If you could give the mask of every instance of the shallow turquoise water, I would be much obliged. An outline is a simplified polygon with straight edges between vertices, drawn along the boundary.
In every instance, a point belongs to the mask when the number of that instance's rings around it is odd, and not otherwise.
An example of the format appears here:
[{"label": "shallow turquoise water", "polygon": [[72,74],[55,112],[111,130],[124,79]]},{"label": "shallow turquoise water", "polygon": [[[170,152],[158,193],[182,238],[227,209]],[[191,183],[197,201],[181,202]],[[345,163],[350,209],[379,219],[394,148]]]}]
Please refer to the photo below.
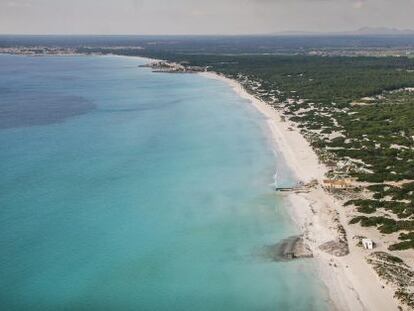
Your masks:
[{"label": "shallow turquoise water", "polygon": [[144,62],[140,59],[112,57],[24,57],[1,55],[0,60],[0,299],[3,310],[327,310],[325,291],[316,275],[312,261],[271,263],[256,255],[260,248],[297,233],[286,212],[286,204],[272,192],[273,173],[278,166],[279,183],[288,184],[294,181],[270,148],[262,116],[222,82],[195,75],[158,74],[136,66]]}]

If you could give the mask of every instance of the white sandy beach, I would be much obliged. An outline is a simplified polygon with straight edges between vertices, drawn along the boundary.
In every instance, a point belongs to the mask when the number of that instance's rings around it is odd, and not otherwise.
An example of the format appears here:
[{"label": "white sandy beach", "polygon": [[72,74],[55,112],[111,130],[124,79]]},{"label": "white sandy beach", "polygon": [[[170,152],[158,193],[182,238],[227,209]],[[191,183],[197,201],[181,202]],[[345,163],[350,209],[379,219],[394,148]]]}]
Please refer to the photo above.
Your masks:
[{"label": "white sandy beach", "polygon": [[[375,230],[358,228],[358,232],[348,224],[344,206],[319,186],[307,193],[290,193],[286,195],[292,206],[291,214],[295,221],[304,233],[307,241],[313,252],[321,278],[328,290],[331,299],[336,310],[349,310],[356,311],[360,310],[387,311],[398,310],[397,303],[394,299],[392,288],[385,286],[365,260],[369,252],[357,246],[352,237],[357,234],[361,234],[361,230],[367,230],[367,236],[377,235],[379,240],[379,235]],[[219,79],[228,83],[240,96],[249,100],[265,117],[275,144],[298,179],[305,182],[317,179],[320,185],[326,171],[325,166],[319,163],[317,156],[303,136],[299,132],[292,123],[282,121],[280,113],[268,104],[247,93],[238,82],[210,72],[201,75],[214,79]],[[349,242],[350,254],[343,257],[337,257],[326,253],[320,250],[319,246],[328,241],[335,240],[338,236],[338,219],[345,228]]]}]

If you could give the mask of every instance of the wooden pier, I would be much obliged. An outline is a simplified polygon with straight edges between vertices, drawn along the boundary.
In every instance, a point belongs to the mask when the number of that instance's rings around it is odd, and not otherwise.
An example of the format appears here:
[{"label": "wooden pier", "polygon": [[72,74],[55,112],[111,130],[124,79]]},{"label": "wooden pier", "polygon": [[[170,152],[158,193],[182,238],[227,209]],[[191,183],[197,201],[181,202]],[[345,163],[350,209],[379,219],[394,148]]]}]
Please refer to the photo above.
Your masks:
[{"label": "wooden pier", "polygon": [[275,191],[280,192],[285,192],[297,190],[298,190],[302,189],[298,187],[277,187],[276,186]]},{"label": "wooden pier", "polygon": [[318,181],[316,180],[312,180],[312,181],[306,184],[302,182],[297,183],[295,186],[289,187],[274,187],[275,191],[280,192],[290,192],[292,191],[297,192],[304,191],[308,191],[312,188],[318,185]]}]

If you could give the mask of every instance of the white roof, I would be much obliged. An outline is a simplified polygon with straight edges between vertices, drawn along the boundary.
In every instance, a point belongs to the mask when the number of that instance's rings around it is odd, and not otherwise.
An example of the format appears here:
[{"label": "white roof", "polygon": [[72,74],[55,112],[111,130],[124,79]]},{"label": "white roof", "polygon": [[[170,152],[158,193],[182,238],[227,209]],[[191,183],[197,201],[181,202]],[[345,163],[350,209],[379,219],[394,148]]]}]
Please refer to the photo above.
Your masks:
[{"label": "white roof", "polygon": [[364,242],[367,243],[371,243],[374,242],[370,239],[365,238],[361,240]]}]

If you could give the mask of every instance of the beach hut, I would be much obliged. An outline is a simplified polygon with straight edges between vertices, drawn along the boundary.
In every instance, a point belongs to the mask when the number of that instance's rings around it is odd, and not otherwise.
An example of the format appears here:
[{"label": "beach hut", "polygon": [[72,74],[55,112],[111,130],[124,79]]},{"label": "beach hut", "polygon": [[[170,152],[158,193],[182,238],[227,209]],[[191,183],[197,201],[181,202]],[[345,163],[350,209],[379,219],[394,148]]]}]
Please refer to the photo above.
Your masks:
[{"label": "beach hut", "polygon": [[328,189],[345,189],[348,187],[348,183],[344,180],[324,180],[323,182],[324,186]]},{"label": "beach hut", "polygon": [[374,247],[374,242],[370,239],[365,238],[363,239],[362,240],[362,244],[365,249],[372,250]]}]

